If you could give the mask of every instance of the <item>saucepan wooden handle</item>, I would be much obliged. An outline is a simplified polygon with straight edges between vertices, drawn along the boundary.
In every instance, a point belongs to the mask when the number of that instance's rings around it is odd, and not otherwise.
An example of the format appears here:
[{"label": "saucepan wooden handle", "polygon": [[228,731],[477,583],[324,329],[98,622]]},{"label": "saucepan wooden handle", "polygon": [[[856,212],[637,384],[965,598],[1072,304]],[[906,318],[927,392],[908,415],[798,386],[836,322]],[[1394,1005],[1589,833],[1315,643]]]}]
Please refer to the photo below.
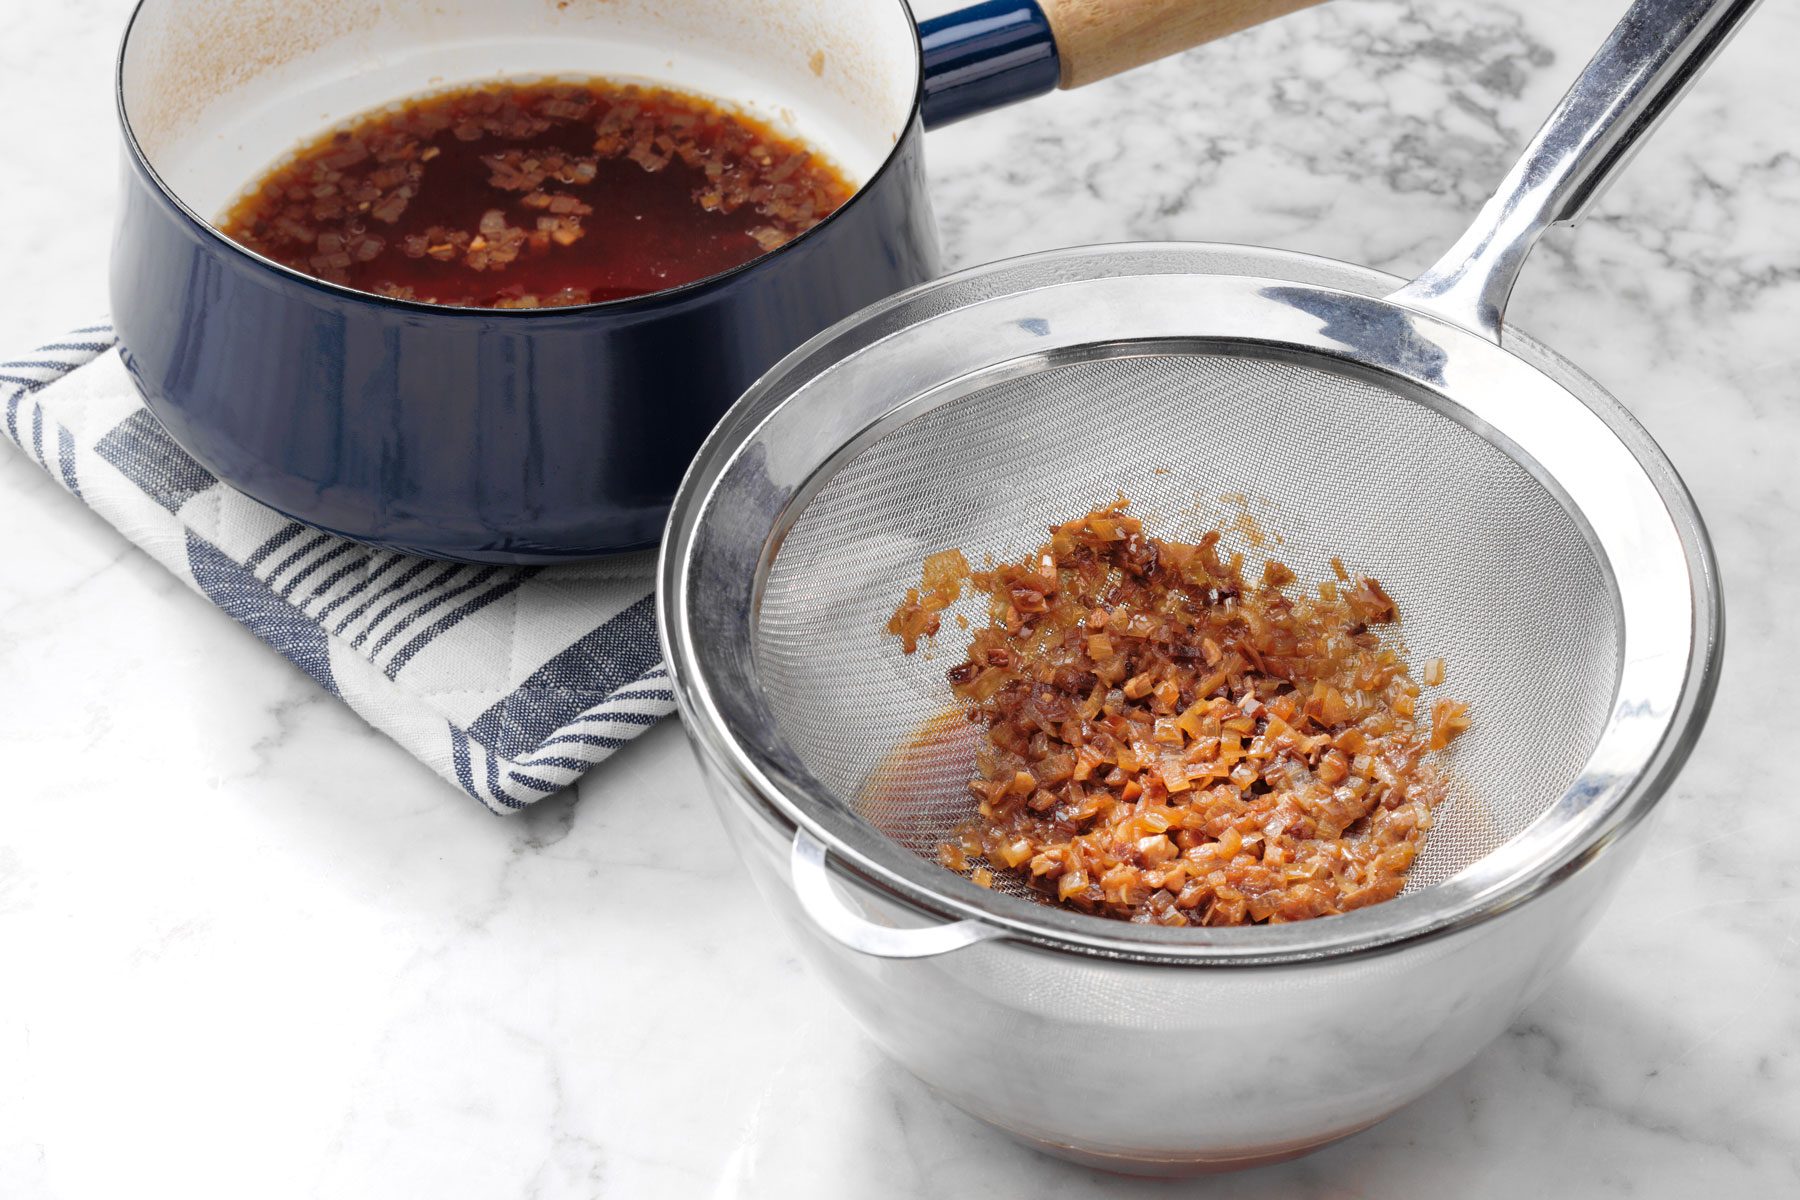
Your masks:
[{"label": "saucepan wooden handle", "polygon": [[1054,34],[1061,65],[1061,88],[1080,87],[1321,2],[1317,0],[1038,0]]},{"label": "saucepan wooden handle", "polygon": [[1317,0],[979,0],[962,9],[920,23],[919,30],[924,65],[923,116],[927,127],[941,125],[1054,90],[1081,86],[1321,2]]}]

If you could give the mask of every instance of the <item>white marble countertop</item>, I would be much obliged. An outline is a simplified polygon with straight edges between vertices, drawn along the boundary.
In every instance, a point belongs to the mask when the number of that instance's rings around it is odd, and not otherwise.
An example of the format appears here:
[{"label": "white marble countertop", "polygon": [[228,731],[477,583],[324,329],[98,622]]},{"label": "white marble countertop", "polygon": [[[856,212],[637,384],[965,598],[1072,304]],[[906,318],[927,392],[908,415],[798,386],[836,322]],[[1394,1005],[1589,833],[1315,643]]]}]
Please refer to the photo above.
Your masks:
[{"label": "white marble countertop", "polygon": [[[527,816],[498,820],[447,787],[79,507],[22,457],[0,446],[0,1132],[0,1196],[845,1197],[1230,1195],[1256,1197],[1800,1195],[1800,841],[1787,682],[1799,676],[1800,542],[1800,95],[1789,85],[1800,11],[1769,4],[1579,232],[1553,234],[1527,272],[1512,314],[1607,384],[1666,446],[1709,519],[1724,571],[1732,627],[1724,681],[1710,726],[1624,894],[1552,988],[1474,1065],[1390,1121],[1310,1159],[1237,1177],[1170,1185],[1104,1178],[1027,1152],[948,1108],[879,1056],[801,967],[735,864],[672,722]],[[1263,242],[1413,272],[1448,244],[1623,6],[1622,0],[1336,0],[1323,8],[1133,76],[931,135],[934,192],[952,261],[962,263],[1080,241],[1162,238]],[[114,164],[108,68],[128,0],[0,4],[0,220],[9,250],[0,339],[19,349],[101,311]],[[714,876],[726,896],[697,919],[659,858],[672,833],[687,847],[681,877]]]}]

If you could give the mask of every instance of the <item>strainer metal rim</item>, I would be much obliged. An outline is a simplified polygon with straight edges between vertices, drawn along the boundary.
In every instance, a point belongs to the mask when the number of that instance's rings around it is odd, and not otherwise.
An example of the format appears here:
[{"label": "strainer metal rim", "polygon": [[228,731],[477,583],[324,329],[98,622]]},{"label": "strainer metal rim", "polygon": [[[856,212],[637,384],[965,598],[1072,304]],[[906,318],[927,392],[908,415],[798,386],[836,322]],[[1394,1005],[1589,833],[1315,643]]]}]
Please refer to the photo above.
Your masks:
[{"label": "strainer metal rim", "polygon": [[[1357,913],[1283,926],[1212,930],[1170,930],[1124,924],[990,893],[928,863],[929,873],[895,870],[879,850],[846,829],[847,809],[807,792],[773,746],[746,750],[717,705],[692,630],[688,571],[697,533],[721,474],[764,422],[821,373],[821,364],[850,358],[897,334],[959,289],[975,298],[1007,294],[1006,278],[1044,272],[1063,282],[1110,277],[1216,273],[1221,262],[1254,266],[1256,275],[1371,297],[1387,294],[1399,280],[1372,270],[1298,254],[1242,247],[1173,243],[1065,249],[975,268],[882,301],[796,350],[753,387],[708,440],[678,495],[661,563],[660,617],[678,705],[697,748],[742,794],[828,845],[838,865],[887,894],[940,917],[977,920],[1039,945],[1096,954],[1192,963],[1290,963],[1388,949],[1485,920],[1522,902],[1582,867],[1648,812],[1687,757],[1710,705],[1722,641],[1722,609],[1711,547],[1691,499],[1661,452],[1628,412],[1587,377],[1525,335],[1509,332],[1508,351],[1587,407],[1628,452],[1666,510],[1689,568],[1693,621],[1681,683],[1660,738],[1629,782],[1581,780],[1573,791],[1601,801],[1582,812],[1555,853],[1497,878],[1481,879],[1480,863],[1443,884]],[[1473,335],[1423,314],[1407,314],[1422,335],[1453,341]]]}]

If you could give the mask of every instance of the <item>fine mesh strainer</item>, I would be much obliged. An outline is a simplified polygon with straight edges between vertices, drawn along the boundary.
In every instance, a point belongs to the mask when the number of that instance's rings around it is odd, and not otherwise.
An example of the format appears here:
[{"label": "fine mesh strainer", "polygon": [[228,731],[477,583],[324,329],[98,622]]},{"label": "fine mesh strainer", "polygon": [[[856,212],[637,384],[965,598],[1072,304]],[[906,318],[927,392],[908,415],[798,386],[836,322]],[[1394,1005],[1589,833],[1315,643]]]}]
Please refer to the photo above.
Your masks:
[{"label": "fine mesh strainer", "polygon": [[[1489,439],[1387,387],[1311,365],[1186,344],[1176,347],[1118,346],[977,388],[966,398],[913,419],[858,454],[825,484],[790,529],[768,572],[755,640],[759,676],[781,736],[812,774],[876,828],[924,859],[974,813],[969,781],[979,732],[947,709],[945,673],[967,641],[954,617],[985,623],[985,596],[966,596],[923,662],[897,653],[883,625],[924,554],[952,545],[1014,561],[1035,549],[1047,527],[1126,493],[1151,530],[1196,536],[1241,502],[1263,516],[1230,538],[1251,563],[1266,554],[1327,579],[1332,555],[1377,574],[1403,603],[1407,648],[1451,660],[1454,684],[1443,690],[1471,703],[1484,733],[1458,745],[1451,779],[1457,786],[1407,883],[1412,890],[1443,881],[1526,829],[1577,775],[1606,725],[1618,676],[1621,618],[1614,589],[1584,526],[1560,498]],[[995,887],[1038,901],[1016,873],[1000,871]]]},{"label": "fine mesh strainer", "polygon": [[[1403,944],[1476,924],[1537,895],[1591,860],[1648,811],[1690,748],[1710,699],[1722,631],[1716,572],[1697,513],[1665,458],[1614,399],[1540,344],[1501,325],[1503,307],[1527,252],[1547,225],[1576,223],[1626,157],[1754,7],[1755,0],[1639,0],[1536,138],[1470,232],[1431,271],[1407,286],[1374,271],[1281,252],[1213,246],[1145,245],[1063,251],[977,269],[884,302],[799,349],[739,403],[703,451],[678,499],[663,560],[663,629],[689,734],[724,787],[794,836],[794,884],[814,922],[864,954],[922,957],[993,939],[1150,962],[1290,964]],[[1045,528],[1122,493],[1161,536],[1189,537],[1232,517],[1247,558],[1277,557],[1315,581],[1332,555],[1380,579],[1401,604],[1407,650],[1451,664],[1446,693],[1470,702],[1475,725],[1452,752],[1454,786],[1402,897],[1356,913],[1278,927],[1174,930],[1116,923],[1035,902],[1016,886],[983,891],[933,861],[939,840],[966,817],[974,732],[941,716],[961,633],[951,611],[933,654],[904,655],[882,626],[925,556],[946,547],[1015,558],[1041,542]],[[891,928],[848,911],[825,882],[826,851],[843,877],[938,922],[925,928]]]}]

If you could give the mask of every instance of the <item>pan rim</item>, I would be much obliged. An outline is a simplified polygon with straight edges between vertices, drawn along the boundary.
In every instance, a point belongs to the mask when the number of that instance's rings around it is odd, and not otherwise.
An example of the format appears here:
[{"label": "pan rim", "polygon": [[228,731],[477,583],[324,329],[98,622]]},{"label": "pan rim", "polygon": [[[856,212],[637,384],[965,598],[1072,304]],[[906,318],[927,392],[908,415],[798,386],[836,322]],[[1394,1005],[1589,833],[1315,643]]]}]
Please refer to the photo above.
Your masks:
[{"label": "pan rim", "polygon": [[[923,134],[922,113],[926,83],[921,39],[907,0],[892,0],[904,18],[912,42],[913,90],[906,118],[879,164],[844,203],[809,229],[780,246],[720,272],[659,291],[585,304],[529,309],[464,306],[386,296],[327,281],[276,261],[234,240],[189,205],[163,178],[138,138],[130,116],[125,74],[134,31],[145,8],[159,0],[135,0],[120,38],[112,69],[114,110],[130,169],[194,236],[215,252],[308,291],[395,311],[464,320],[522,322],[600,315],[629,314],[675,305],[724,287],[800,246],[818,242],[835,222],[871,193],[891,174],[909,146]],[[727,99],[707,97],[729,106]]]}]

